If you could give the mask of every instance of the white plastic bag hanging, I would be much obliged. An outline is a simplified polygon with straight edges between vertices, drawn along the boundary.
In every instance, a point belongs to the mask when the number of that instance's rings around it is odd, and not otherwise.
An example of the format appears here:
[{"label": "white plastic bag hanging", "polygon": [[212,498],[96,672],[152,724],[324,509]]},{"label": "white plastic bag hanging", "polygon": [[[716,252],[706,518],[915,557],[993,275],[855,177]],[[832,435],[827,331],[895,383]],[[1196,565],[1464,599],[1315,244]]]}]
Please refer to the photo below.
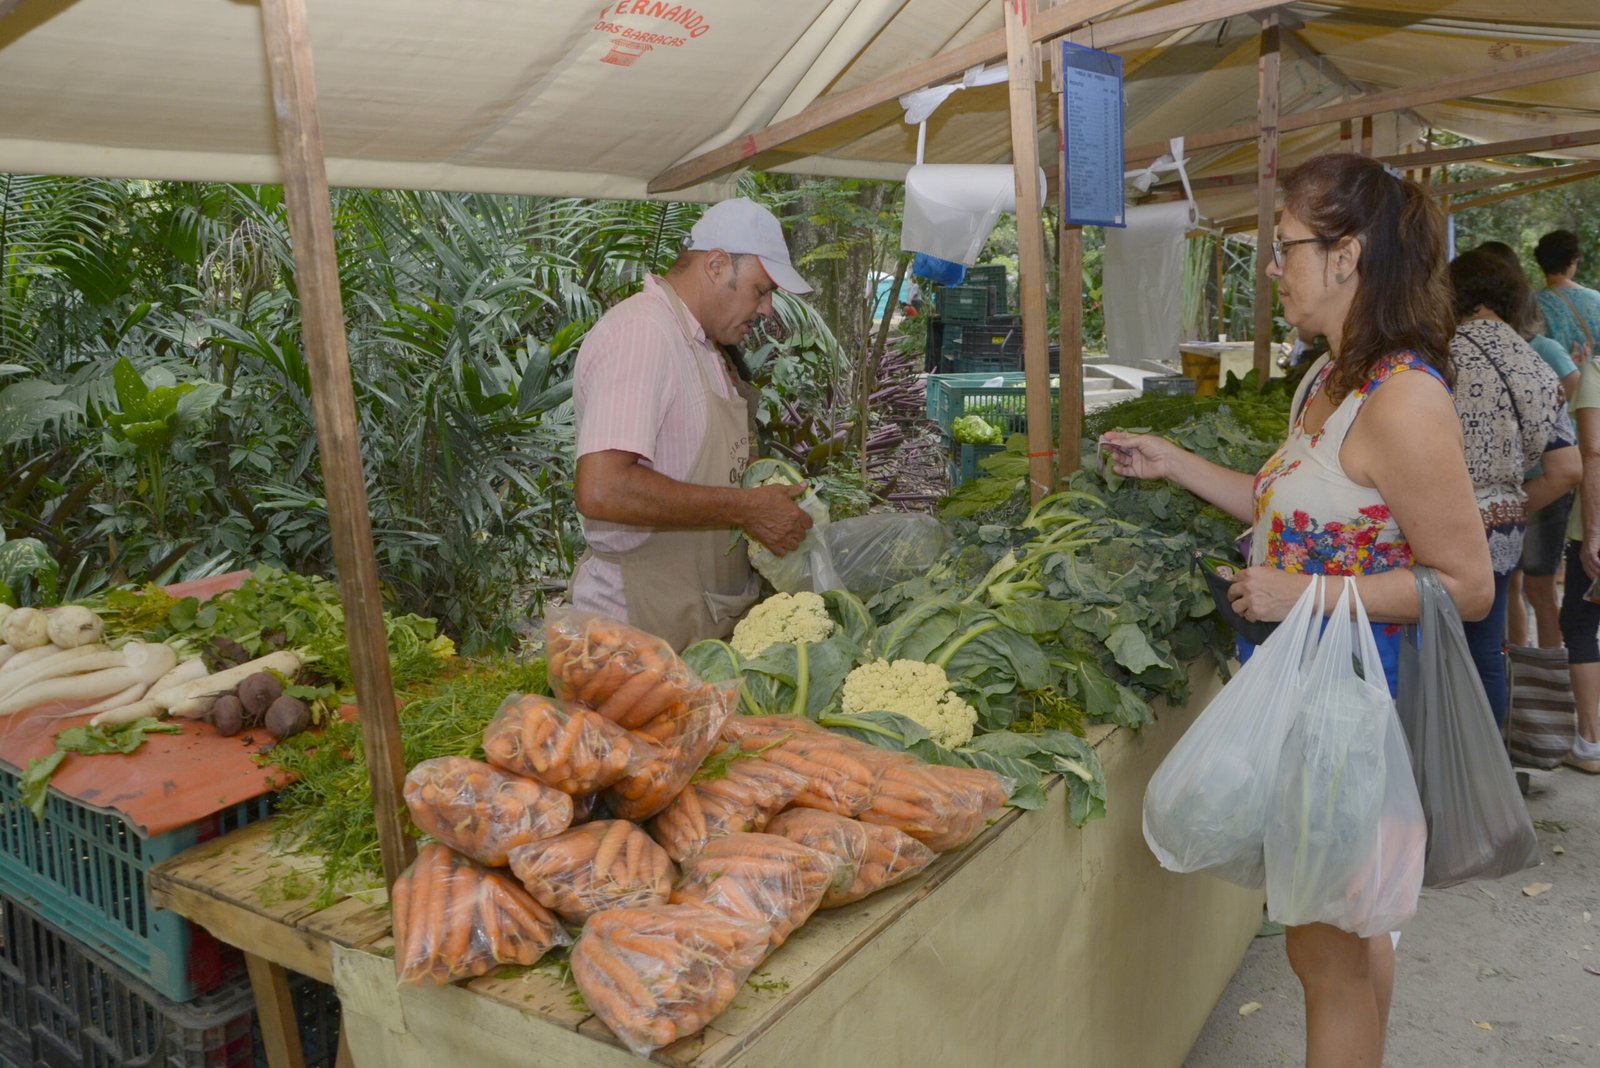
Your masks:
[{"label": "white plastic bag hanging", "polygon": [[1147,787],[1142,811],[1145,840],[1163,867],[1174,872],[1205,872],[1252,889],[1265,885],[1263,840],[1274,802],[1274,783],[1284,742],[1293,723],[1305,672],[1318,645],[1322,580],[1315,577],[1286,618],[1201,713],[1159,767]]},{"label": "white plastic bag hanging", "polygon": [[1291,729],[1285,739],[1264,844],[1268,917],[1287,926],[1322,922],[1367,938],[1393,930],[1411,918],[1416,908],[1424,868],[1426,828],[1406,746],[1371,628],[1353,580],[1347,579],[1306,676]]}]

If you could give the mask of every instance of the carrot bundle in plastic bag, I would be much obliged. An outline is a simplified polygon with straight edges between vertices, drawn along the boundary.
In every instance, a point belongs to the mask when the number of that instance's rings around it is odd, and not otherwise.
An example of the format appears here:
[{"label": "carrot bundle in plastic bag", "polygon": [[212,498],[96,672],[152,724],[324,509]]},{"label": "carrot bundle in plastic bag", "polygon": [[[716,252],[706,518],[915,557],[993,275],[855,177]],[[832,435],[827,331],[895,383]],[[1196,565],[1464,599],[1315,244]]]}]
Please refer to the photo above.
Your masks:
[{"label": "carrot bundle in plastic bag", "polygon": [[854,878],[848,886],[831,888],[824,897],[820,908],[829,909],[852,903],[915,875],[937,858],[933,850],[896,828],[862,822],[818,810],[792,809],[779,815],[768,826],[769,833],[778,834],[822,852],[841,857],[856,866]]},{"label": "carrot bundle in plastic bag", "polygon": [[854,875],[853,868],[845,861],[773,834],[739,833],[711,841],[703,851],[683,862],[681,879],[670,895],[673,904],[700,904],[736,915],[767,922],[773,928],[772,943],[775,949],[818,908],[825,893],[837,885],[847,885]]},{"label": "carrot bundle in plastic bag", "polygon": [[650,743],[633,735],[594,711],[536,695],[523,695],[508,701],[485,730],[483,747],[490,762],[509,771],[534,778],[569,795],[588,794],[617,782],[650,752]]},{"label": "carrot bundle in plastic bag", "polygon": [[627,820],[601,820],[581,825],[555,837],[516,848],[510,854],[511,869],[535,899],[570,922],[581,922],[602,909],[640,907],[667,903],[674,876],[673,864],[667,855],[642,829]]},{"label": "carrot bundle in plastic bag", "polygon": [[[783,717],[740,717],[731,731],[725,729],[725,737],[734,737],[737,745],[805,778],[808,786],[792,802],[798,806],[826,810],[845,816],[852,816],[865,809],[873,797],[874,768],[850,747],[864,745],[828,732],[806,721]],[[766,719],[782,721],[771,725],[758,723]]]},{"label": "carrot bundle in plastic bag", "polygon": [[605,795],[609,810],[623,819],[643,820],[663,810],[683,791],[702,764],[738,701],[735,687],[701,685],[692,698],[633,733],[643,753],[631,769],[612,786]]},{"label": "carrot bundle in plastic bag", "polygon": [[676,862],[701,851],[710,840],[733,833],[760,831],[800,793],[807,789],[807,781],[801,775],[755,756],[724,755],[710,758],[679,796],[651,821],[650,832]]},{"label": "carrot bundle in plastic bag", "polygon": [[569,608],[550,611],[545,630],[548,677],[553,691],[560,699],[578,702],[598,711],[603,717],[633,730],[689,701],[703,683],[664,640],[604,615]]},{"label": "carrot bundle in plastic bag", "polygon": [[768,952],[771,930],[765,923],[698,906],[669,906],[605,910],[590,917],[571,955],[572,974],[586,1003],[632,1052],[647,1057],[655,1050],[699,1031],[731,1003],[745,980]]},{"label": "carrot bundle in plastic bag", "polygon": [[440,757],[419,762],[406,776],[403,794],[416,826],[449,847],[490,868],[505,866],[509,849],[565,831],[573,818],[573,802],[568,795],[527,778],[508,774],[488,764],[462,757]]},{"label": "carrot bundle in plastic bag", "polygon": [[887,766],[878,776],[872,801],[857,817],[863,822],[895,827],[939,853],[965,844],[985,827],[989,814],[1006,804],[1009,794],[1007,784],[999,776],[985,770],[922,764]]},{"label": "carrot bundle in plastic bag", "polygon": [[391,899],[398,981],[416,985],[443,985],[452,981],[484,975],[502,965],[534,965],[553,946],[570,944],[570,938],[557,919],[506,875],[487,869],[437,843],[424,844],[415,862],[394,882]]}]

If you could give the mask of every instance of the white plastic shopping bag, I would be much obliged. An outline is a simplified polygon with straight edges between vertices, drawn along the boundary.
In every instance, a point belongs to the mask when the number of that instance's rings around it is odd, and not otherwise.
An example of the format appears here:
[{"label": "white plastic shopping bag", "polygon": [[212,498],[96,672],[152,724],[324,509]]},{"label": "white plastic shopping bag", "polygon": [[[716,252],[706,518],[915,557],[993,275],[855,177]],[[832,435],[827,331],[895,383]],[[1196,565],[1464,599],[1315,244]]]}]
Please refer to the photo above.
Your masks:
[{"label": "white plastic shopping bag", "polygon": [[1426,826],[1404,738],[1369,623],[1353,581],[1347,579],[1306,676],[1297,712],[1283,745],[1264,844],[1268,917],[1287,926],[1321,922],[1368,938],[1397,928],[1415,914],[1425,860]]},{"label": "white plastic shopping bag", "polygon": [[1206,872],[1240,885],[1258,889],[1264,885],[1263,846],[1267,824],[1273,813],[1275,778],[1286,738],[1293,724],[1305,675],[1317,650],[1322,621],[1322,578],[1315,578],[1283,622],[1206,707],[1158,768],[1148,785],[1143,803],[1143,828],[1147,843],[1163,867],[1174,872]]}]

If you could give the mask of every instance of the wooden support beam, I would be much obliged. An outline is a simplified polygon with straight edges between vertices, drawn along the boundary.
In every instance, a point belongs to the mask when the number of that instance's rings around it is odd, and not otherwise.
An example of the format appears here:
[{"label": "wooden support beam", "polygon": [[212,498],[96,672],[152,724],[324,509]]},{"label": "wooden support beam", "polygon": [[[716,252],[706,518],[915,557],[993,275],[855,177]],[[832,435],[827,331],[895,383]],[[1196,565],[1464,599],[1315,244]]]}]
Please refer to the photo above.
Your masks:
[{"label": "wooden support beam", "polygon": [[295,263],[318,444],[322,464],[333,547],[386,882],[390,886],[414,856],[414,843],[403,831],[401,793],[404,769],[358,433],[306,10],[306,0],[260,0]]},{"label": "wooden support beam", "polygon": [[[912,91],[953,78],[973,66],[1008,57],[1007,36],[1003,29],[916,63],[899,72],[855,88],[819,98],[797,114],[668,168],[649,182],[647,189],[652,194],[670,192],[714,178],[731,170],[758,165],[756,158],[833,124],[852,118]],[[1106,50],[1120,44],[1259,10],[1283,6],[1292,0],[1183,0],[1155,10],[1106,21],[1069,39]],[[1126,0],[1072,0],[1036,13],[1029,26],[1030,41],[1045,43],[1126,4]]]},{"label": "wooden support beam", "polygon": [[286,969],[282,966],[246,951],[244,957],[255,1003],[268,1068],[305,1068],[305,1058],[299,1032],[299,1022],[295,1012]]},{"label": "wooden support beam", "polygon": [[[1600,170],[1600,163],[1583,169],[1583,173],[1574,173],[1510,190],[1461,201],[1456,201],[1449,204],[1448,211],[1452,214],[1478,207],[1482,207],[1508,199],[1532,193],[1540,192],[1594,177]],[[1571,168],[1574,172],[1580,168]]]},{"label": "wooden support beam", "polygon": [[1045,262],[1042,225],[1042,210],[1038,182],[1038,137],[1035,83],[1040,79],[1031,25],[1035,20],[1034,0],[999,0],[1004,10],[1009,78],[1010,120],[1015,181],[1018,254],[1018,287],[1022,320],[1028,438],[1030,499],[1035,501],[1056,490],[1051,433],[1048,344],[1045,305]]},{"label": "wooden support beam", "polygon": [[1254,363],[1258,380],[1264,388],[1270,376],[1272,312],[1272,284],[1267,272],[1271,259],[1270,239],[1273,231],[1279,144],[1280,58],[1280,27],[1277,12],[1263,15],[1258,76],[1258,155],[1257,178],[1258,206],[1258,233],[1263,236],[1257,243],[1254,316]]},{"label": "wooden support beam", "polygon": [[1373,118],[1370,114],[1362,118],[1360,154],[1370,157],[1373,153]]},{"label": "wooden support beam", "polygon": [[[1600,128],[1572,133],[1554,134],[1517,140],[1461,146],[1456,148],[1414,152],[1405,152],[1379,157],[1381,161],[1394,166],[1416,167],[1480,161],[1499,156],[1520,155],[1533,155],[1554,150],[1576,148],[1600,143]],[[1240,173],[1191,179],[1191,187],[1197,191],[1222,188],[1247,188],[1256,184],[1257,175]],[[1152,192],[1157,199],[1174,198],[1182,195],[1181,186],[1169,182],[1156,185]],[[1370,149],[1370,133],[1364,131],[1363,140],[1365,146]]]},{"label": "wooden support beam", "polygon": [[[1285,132],[1408,108],[1588,74],[1600,70],[1600,45],[1580,44],[1501,64],[1488,71],[1474,72],[1416,86],[1365,95],[1352,100],[1279,117],[1280,131]],[[1193,152],[1251,141],[1257,136],[1257,125],[1246,123],[1186,136],[1186,151]],[[1124,160],[1129,167],[1147,163],[1169,150],[1165,140],[1129,147]]]},{"label": "wooden support beam", "polygon": [[1488,189],[1525,182],[1541,181],[1547,179],[1600,172],[1600,161],[1590,161],[1497,175],[1481,179],[1458,182],[1446,182],[1430,187],[1429,192],[1436,197],[1451,198]]}]

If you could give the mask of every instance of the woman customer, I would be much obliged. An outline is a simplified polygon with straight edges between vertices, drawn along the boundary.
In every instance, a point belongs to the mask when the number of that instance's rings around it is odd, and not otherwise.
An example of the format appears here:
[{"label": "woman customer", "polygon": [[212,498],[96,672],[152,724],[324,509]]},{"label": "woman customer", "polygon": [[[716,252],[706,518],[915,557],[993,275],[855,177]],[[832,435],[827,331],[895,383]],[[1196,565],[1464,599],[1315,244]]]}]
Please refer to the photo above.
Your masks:
[{"label": "woman customer", "polygon": [[1495,598],[1489,614],[1482,620],[1465,624],[1466,637],[1498,726],[1504,727],[1509,700],[1504,645],[1509,577],[1521,562],[1526,514],[1550,504],[1576,486],[1582,472],[1576,439],[1556,374],[1521,337],[1515,326],[1533,300],[1525,275],[1494,254],[1480,249],[1458,256],[1449,267],[1459,326],[1449,346],[1456,373],[1455,401],[1464,436],[1466,457],[1495,572]]},{"label": "woman customer", "polygon": [[1567,532],[1567,548],[1564,593],[1560,613],[1560,629],[1566,646],[1577,720],[1577,735],[1564,764],[1591,774],[1600,774],[1600,605],[1587,599],[1591,586],[1600,573],[1600,361],[1590,360],[1585,366],[1572,406],[1582,457],[1582,483]]},{"label": "woman customer", "polygon": [[[1415,561],[1434,568],[1465,619],[1480,619],[1493,604],[1493,574],[1449,391],[1452,308],[1446,283],[1442,217],[1423,190],[1363,156],[1339,154],[1314,158],[1288,173],[1269,275],[1277,281],[1285,318],[1304,336],[1326,336],[1331,352],[1309,369],[1296,398],[1288,440],[1255,476],[1214,465],[1158,437],[1113,432],[1102,436],[1118,475],[1172,480],[1255,527],[1249,563],[1229,589],[1233,607],[1250,620],[1283,620],[1315,574],[1353,575],[1378,637],[1392,691],[1396,680],[1400,624],[1418,619],[1418,598],[1409,566]],[[1389,937],[1366,939],[1326,924],[1289,927],[1285,949],[1305,992],[1308,1068],[1380,1065],[1393,977],[1394,949]]]}]

